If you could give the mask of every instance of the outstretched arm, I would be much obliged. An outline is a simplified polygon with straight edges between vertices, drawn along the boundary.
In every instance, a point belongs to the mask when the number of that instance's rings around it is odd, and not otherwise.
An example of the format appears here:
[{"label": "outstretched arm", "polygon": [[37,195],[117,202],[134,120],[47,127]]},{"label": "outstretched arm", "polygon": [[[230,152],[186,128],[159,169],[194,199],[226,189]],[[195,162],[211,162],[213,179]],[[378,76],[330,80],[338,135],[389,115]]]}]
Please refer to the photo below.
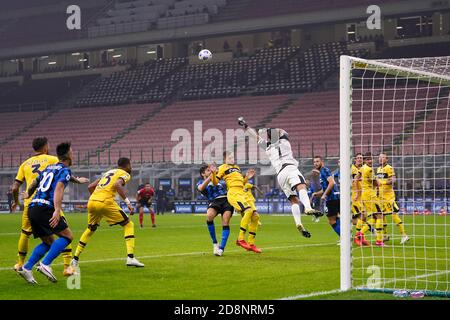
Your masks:
[{"label": "outstretched arm", "polygon": [[256,130],[248,126],[248,125],[243,117],[239,117],[238,120],[238,124],[244,128],[249,135],[258,141],[258,143],[263,142],[266,140],[262,139],[256,131]]},{"label": "outstretched arm", "polygon": [[85,184],[89,182],[89,179],[84,177],[77,177],[71,176],[70,178],[70,182],[78,184]]}]

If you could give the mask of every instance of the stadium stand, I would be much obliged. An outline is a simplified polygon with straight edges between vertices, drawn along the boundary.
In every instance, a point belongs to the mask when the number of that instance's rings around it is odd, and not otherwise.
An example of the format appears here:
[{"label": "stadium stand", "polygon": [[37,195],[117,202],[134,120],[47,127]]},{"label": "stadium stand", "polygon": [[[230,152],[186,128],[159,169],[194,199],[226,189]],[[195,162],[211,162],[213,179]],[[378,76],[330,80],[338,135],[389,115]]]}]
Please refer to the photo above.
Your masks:
[{"label": "stadium stand", "polygon": [[[2,153],[7,156],[11,155],[14,165],[18,163],[23,156],[31,152],[31,142],[34,136],[42,136],[57,137],[57,139],[53,138],[50,142],[54,147],[57,143],[68,140],[72,142],[75,154],[80,154],[79,161],[84,160],[87,153],[95,150],[117,132],[129,126],[138,118],[143,116],[158,105],[128,105],[126,106],[115,106],[84,108],[74,108],[59,110],[52,110],[48,112],[48,116],[45,120],[40,122],[33,127],[22,134],[10,139],[2,147]],[[2,113],[2,120],[7,128],[11,129],[14,123],[17,128],[21,126],[26,128],[32,118],[43,114],[37,114],[33,112],[24,112],[22,117],[18,118],[15,122],[7,123],[7,118],[3,119]],[[73,125],[69,127],[67,125],[68,121]]]},{"label": "stadium stand", "polygon": [[109,105],[122,104],[129,102],[137,95],[153,84],[158,82],[172,72],[185,64],[186,58],[174,58],[172,59],[164,59],[151,62],[144,65],[140,65],[125,71],[117,72],[113,73],[110,77],[100,79],[91,85],[88,89],[86,95],[79,97],[76,103],[79,106]]},{"label": "stadium stand", "polygon": [[[85,32],[83,31],[97,15],[101,13],[107,2],[106,0],[94,1],[81,0],[77,2],[83,9],[82,30],[69,30],[59,26],[65,26],[67,17],[65,10],[50,10],[46,13],[31,16],[27,15],[17,18],[3,20],[4,27],[0,29],[0,36],[2,40],[0,47],[10,47],[34,44],[44,42],[52,42],[60,40],[64,40],[77,39],[85,37]],[[49,0],[48,3],[51,4],[55,2]],[[89,2],[89,6],[82,5]]]},{"label": "stadium stand", "polygon": [[226,5],[226,0],[183,0],[179,1],[171,0],[137,0],[135,1],[117,1],[114,6],[106,11],[103,16],[97,20],[96,25],[89,26],[89,37],[95,37],[116,34],[135,32],[141,32],[157,28],[160,29],[180,27],[208,23],[210,15],[218,14],[219,8]]},{"label": "stadium stand", "polygon": [[[290,14],[293,12],[308,12],[315,11],[325,8],[336,9],[354,6],[368,6],[374,3],[367,0],[327,0],[323,1],[309,0],[279,0],[275,1],[269,0],[229,0],[227,5],[213,21],[220,21],[255,18],[261,18],[273,16]],[[386,3],[398,2],[402,0],[382,0],[377,2],[377,4]]]},{"label": "stadium stand", "polygon": [[[194,133],[194,121],[201,119],[208,119],[202,123],[203,132],[210,128],[215,128],[224,132],[228,128],[236,128],[236,114],[242,115],[251,123],[259,123],[278,106],[284,102],[288,97],[284,95],[276,95],[278,96],[256,97],[246,96],[246,97],[191,101],[179,101],[169,106],[152,118],[114,144],[110,146],[111,152],[118,153],[118,150],[132,150],[123,154],[130,154],[133,161],[141,161],[141,149],[144,161],[149,162],[156,162],[169,161],[171,158],[171,150],[179,141],[172,141],[171,135],[174,130],[184,128]],[[192,158],[198,150],[192,149]],[[202,147],[206,146],[209,142],[202,142]],[[106,154],[103,154],[101,159],[106,160]],[[213,104],[215,109],[210,109]],[[214,110],[219,110],[222,112],[215,112]],[[184,111],[189,109],[189,113]]]},{"label": "stadium stand", "polygon": [[44,102],[49,106],[55,104],[58,100],[68,96],[70,93],[81,89],[88,83],[99,76],[97,75],[87,75],[85,76],[79,76],[59,78],[32,80],[25,81],[22,85],[4,84],[10,88],[3,91],[2,86],[0,86],[0,99],[1,97],[0,105],[17,104],[22,104],[34,102]]},{"label": "stadium stand", "polygon": [[325,79],[338,69],[340,55],[346,54],[358,57],[363,57],[367,55],[366,50],[347,50],[347,42],[332,42],[315,45],[308,49],[301,55],[299,55],[286,62],[281,69],[270,74],[255,90],[255,94],[271,94],[301,92],[310,91],[317,88]]}]

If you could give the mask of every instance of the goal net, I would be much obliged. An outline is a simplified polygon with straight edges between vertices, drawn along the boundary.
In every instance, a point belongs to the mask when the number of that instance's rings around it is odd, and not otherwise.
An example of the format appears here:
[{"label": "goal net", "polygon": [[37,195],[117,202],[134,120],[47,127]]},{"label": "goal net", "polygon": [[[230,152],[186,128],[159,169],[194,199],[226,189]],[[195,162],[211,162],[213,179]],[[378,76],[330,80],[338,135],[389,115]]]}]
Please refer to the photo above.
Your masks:
[{"label": "goal net", "polygon": [[[341,222],[341,230],[341,290],[356,289],[390,292],[397,290],[422,291],[427,295],[449,296],[450,218],[447,214],[450,207],[450,57],[379,60],[366,60],[342,55],[341,60],[340,91]],[[363,165],[371,152],[373,161],[371,169],[358,167],[359,175],[352,177],[351,167],[358,153],[365,155]],[[356,244],[353,239],[361,227],[369,246]],[[349,222],[358,215],[353,207],[355,203],[361,204],[360,225]],[[382,152],[387,156],[387,162],[394,170],[388,170],[384,164],[380,165],[379,156]],[[391,196],[386,196],[391,186],[395,193],[395,204]],[[356,180],[353,189],[360,189],[360,193],[352,191],[352,184]]]}]

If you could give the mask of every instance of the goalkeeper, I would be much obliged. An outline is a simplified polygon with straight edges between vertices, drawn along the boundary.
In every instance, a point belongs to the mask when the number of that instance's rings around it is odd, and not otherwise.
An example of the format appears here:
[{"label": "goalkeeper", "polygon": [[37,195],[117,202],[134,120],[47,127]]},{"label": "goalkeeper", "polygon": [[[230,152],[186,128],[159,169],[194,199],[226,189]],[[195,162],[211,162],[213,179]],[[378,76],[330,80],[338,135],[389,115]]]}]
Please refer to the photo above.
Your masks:
[{"label": "goalkeeper", "polygon": [[298,230],[305,238],[310,238],[311,234],[306,230],[301,221],[301,213],[299,203],[301,202],[305,209],[305,214],[317,217],[323,216],[323,213],[312,208],[308,194],[305,179],[298,169],[299,162],[294,158],[287,132],[282,129],[276,129],[270,128],[258,130],[258,133],[246,123],[242,116],[238,120],[238,124],[244,127],[249,135],[257,140],[260,147],[264,148],[273,168],[277,173],[277,179],[280,186],[291,204],[291,210]]}]

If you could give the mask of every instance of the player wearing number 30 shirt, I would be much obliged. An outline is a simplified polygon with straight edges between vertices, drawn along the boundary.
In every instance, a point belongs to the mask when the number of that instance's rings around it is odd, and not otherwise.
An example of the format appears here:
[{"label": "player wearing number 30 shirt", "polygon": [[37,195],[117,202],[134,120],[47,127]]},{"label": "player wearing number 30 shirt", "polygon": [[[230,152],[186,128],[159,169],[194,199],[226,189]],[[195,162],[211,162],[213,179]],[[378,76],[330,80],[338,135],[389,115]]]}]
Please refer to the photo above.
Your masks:
[{"label": "player wearing number 30 shirt", "polygon": [[101,177],[90,184],[88,188],[91,195],[88,202],[88,226],[81,237],[78,244],[72,263],[72,267],[78,267],[79,258],[91,237],[99,226],[102,219],[104,218],[110,226],[117,225],[121,225],[124,230],[124,236],[127,252],[127,266],[144,267],[145,266],[134,257],[134,248],[135,242],[134,229],[134,225],[127,215],[114,200],[117,192],[123,200],[132,214],[133,208],[129,200],[126,195],[125,184],[129,182],[131,178],[131,163],[129,158],[120,158],[118,161],[118,168],[103,173]]},{"label": "player wearing number 30 shirt", "polygon": [[299,203],[300,201],[305,208],[305,214],[310,215],[320,216],[324,214],[319,211],[311,208],[310,200],[307,192],[305,179],[298,169],[299,162],[294,157],[292,151],[291,146],[287,132],[282,129],[274,129],[270,128],[258,130],[258,134],[254,129],[250,128],[241,116],[238,120],[238,124],[244,127],[249,135],[258,140],[258,145],[263,148],[277,174],[277,178],[279,185],[291,203],[291,209],[297,228],[302,235],[307,238],[311,237],[310,233],[305,229],[301,222],[301,215]]}]

